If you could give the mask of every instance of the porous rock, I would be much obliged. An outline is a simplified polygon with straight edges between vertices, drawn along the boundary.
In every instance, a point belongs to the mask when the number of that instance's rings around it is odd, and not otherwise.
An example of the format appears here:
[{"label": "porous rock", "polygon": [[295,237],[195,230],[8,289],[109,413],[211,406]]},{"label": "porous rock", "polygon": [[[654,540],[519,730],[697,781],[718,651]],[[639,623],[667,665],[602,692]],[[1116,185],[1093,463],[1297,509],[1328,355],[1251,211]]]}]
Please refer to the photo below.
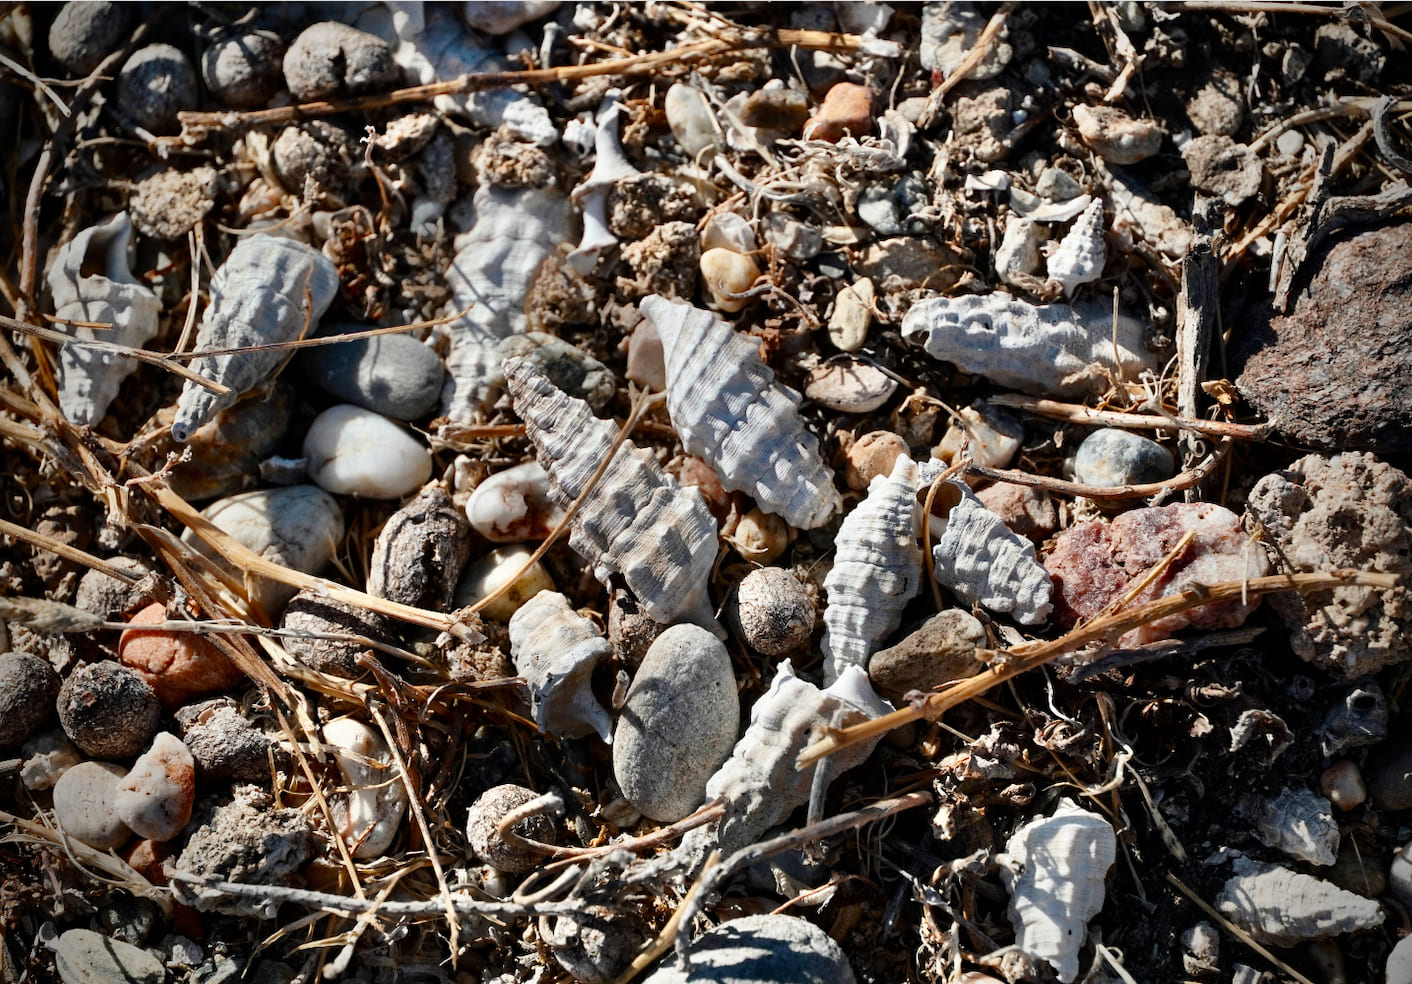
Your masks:
[{"label": "porous rock", "polygon": [[21,745],[20,752],[23,763],[20,769],[20,777],[26,789],[36,791],[51,789],[63,774],[82,760],[82,756],[78,749],[67,737],[61,728],[52,728],[33,735]]},{"label": "porous rock", "polygon": [[370,559],[367,585],[370,594],[405,604],[442,611],[449,609],[454,597],[456,583],[469,557],[471,546],[470,527],[460,510],[456,509],[448,492],[440,484],[430,483],[389,518],[375,541]]},{"label": "porous rock", "polygon": [[60,689],[57,704],[60,720],[66,733],[83,752],[96,758],[125,759],[139,754],[149,743],[156,732],[162,708],[157,695],[135,670],[116,662],[108,660],[82,665],[73,670]]},{"label": "porous rock", "polygon": [[268,101],[279,89],[282,82],[282,60],[286,50],[283,40],[274,32],[246,27],[225,29],[214,36],[202,59],[202,75],[208,89],[219,101],[235,109],[254,108]]},{"label": "porous rock", "polygon": [[[76,607],[106,620],[121,618],[137,608],[144,606],[151,600],[141,581],[129,583],[92,567],[80,578],[74,602]],[[108,564],[140,578],[150,573],[148,565],[139,559],[120,555],[106,558]]]},{"label": "porous rock", "polygon": [[271,160],[280,181],[288,190],[314,200],[324,200],[333,205],[344,204],[361,170],[361,160],[358,154],[358,137],[348,128],[327,120],[309,120],[285,128],[275,141],[271,151]]},{"label": "porous rock", "polygon": [[[270,774],[270,753],[279,748],[267,735],[241,714],[238,705],[230,698],[218,698],[181,708],[176,714],[183,742],[192,755],[201,782],[215,781],[268,782]],[[277,765],[282,755],[277,753],[275,759]]]},{"label": "porous rock", "polygon": [[586,984],[609,984],[620,977],[652,936],[651,928],[632,911],[621,911],[602,906],[587,906],[580,912],[542,916],[539,922],[539,933],[560,965],[576,980]]},{"label": "porous rock", "polygon": [[118,75],[116,97],[117,105],[141,126],[159,134],[175,127],[178,111],[196,106],[198,92],[196,72],[182,51],[170,44],[151,44],[140,48],[128,58]]},{"label": "porous rock", "polygon": [[854,984],[855,976],[843,951],[823,930],[801,917],[782,914],[765,914],[744,917],[721,924],[694,940],[689,950],[692,971],[684,975],[670,956],[658,969],[644,979],[644,984],[691,984],[702,980],[717,984]]},{"label": "porous rock", "polygon": [[218,173],[213,167],[201,166],[184,172],[169,167],[139,180],[133,188],[128,209],[134,228],[143,235],[158,239],[171,240],[183,239],[214,207],[218,184]]},{"label": "porous rock", "polygon": [[394,87],[401,80],[401,72],[387,43],[376,36],[336,22],[329,21],[315,24],[305,29],[296,39],[284,56],[283,65],[285,80],[291,95],[301,102],[362,94]]},{"label": "porous rock", "polygon": [[0,749],[16,745],[28,740],[55,712],[55,703],[61,684],[59,676],[47,662],[31,654],[19,652],[0,653]]},{"label": "porous rock", "polygon": [[170,840],[178,835],[190,819],[195,797],[195,764],[192,755],[179,738],[167,732],[158,732],[148,750],[140,756],[118,786],[113,808],[119,818],[138,836],[160,842]]},{"label": "porous rock", "polygon": [[1258,156],[1247,146],[1222,135],[1207,135],[1193,139],[1181,149],[1190,172],[1192,185],[1207,194],[1218,197],[1231,206],[1238,205],[1259,192],[1264,176],[1263,166]]},{"label": "porous rock", "polygon": [[734,619],[746,643],[756,650],[767,655],[782,656],[794,652],[808,644],[816,621],[816,611],[805,587],[792,572],[776,567],[766,567],[750,571],[738,586],[735,600]]},{"label": "porous rock", "polygon": [[1073,111],[1073,117],[1081,138],[1087,146],[1109,163],[1123,165],[1133,164],[1156,154],[1160,148],[1164,134],[1161,128],[1154,121],[1135,119],[1121,110],[1105,106],[1092,107],[1078,104]]},{"label": "porous rock", "polygon": [[116,811],[115,802],[120,784],[127,771],[111,762],[82,762],[67,770],[55,784],[53,796],[55,819],[60,828],[68,835],[89,846],[104,851],[121,846],[132,834]]},{"label": "porous rock", "polygon": [[[389,334],[351,340],[337,344],[316,346],[302,351],[296,358],[299,367],[315,385],[343,401],[397,420],[410,421],[423,417],[437,406],[443,384],[444,370],[441,360],[431,348],[404,334]],[[339,325],[320,333],[326,335],[362,330],[363,326]]]},{"label": "porous rock", "polygon": [[[496,869],[514,874],[528,871],[540,864],[544,857],[541,853],[525,849],[520,845],[505,839],[498,831],[499,823],[510,812],[537,798],[539,794],[525,787],[512,784],[502,784],[486,790],[472,805],[468,813],[467,839],[477,858]],[[553,844],[555,837],[554,824],[544,813],[536,813],[512,825],[513,832],[529,840]]]},{"label": "porous rock", "polygon": [[56,969],[63,984],[106,984],[113,981],[128,984],[162,984],[166,979],[166,971],[161,961],[145,949],[86,929],[69,929],[58,938],[54,956]]},{"label": "porous rock", "polygon": [[195,632],[174,632],[140,628],[146,625],[156,625],[169,620],[163,603],[155,602],[135,614],[119,641],[119,657],[121,662],[135,670],[152,689],[165,707],[176,708],[194,696],[222,690],[241,682],[245,676],[215,644]]},{"label": "porous rock", "polygon": [[317,671],[347,678],[360,676],[364,671],[358,661],[363,654],[374,652],[369,645],[350,639],[317,638],[322,635],[361,636],[379,642],[383,641],[389,628],[387,620],[379,614],[324,595],[315,590],[303,589],[286,606],[281,619],[281,629],[297,633],[281,639],[282,645],[298,662]]},{"label": "porous rock", "polygon": [[984,666],[976,650],[986,644],[985,632],[979,621],[961,609],[948,609],[933,616],[896,644],[873,654],[868,664],[868,675],[875,688],[889,698],[900,698],[912,690],[929,690],[938,685],[972,675]]}]

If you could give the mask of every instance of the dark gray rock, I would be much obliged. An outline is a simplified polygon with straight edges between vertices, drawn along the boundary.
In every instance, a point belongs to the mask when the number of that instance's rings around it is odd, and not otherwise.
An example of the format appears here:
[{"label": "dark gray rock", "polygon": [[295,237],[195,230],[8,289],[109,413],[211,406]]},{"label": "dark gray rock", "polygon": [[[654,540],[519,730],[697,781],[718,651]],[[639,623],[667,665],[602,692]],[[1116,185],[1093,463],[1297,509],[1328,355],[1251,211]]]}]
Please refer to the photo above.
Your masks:
[{"label": "dark gray rock", "polygon": [[178,111],[196,108],[199,91],[195,69],[180,49],[168,44],[153,44],[142,47],[132,54],[123,66],[118,76],[116,101],[119,107],[141,126],[155,134],[176,130]]},{"label": "dark gray rock", "polygon": [[378,37],[343,24],[330,21],[315,24],[304,30],[289,48],[283,60],[284,77],[291,95],[302,102],[363,94],[395,87],[401,81],[401,71],[393,60],[391,48]]},{"label": "dark gray rock", "polygon": [[[441,360],[431,348],[406,335],[392,334],[359,339],[339,344],[312,347],[301,352],[298,358],[299,367],[310,380],[326,392],[347,402],[399,420],[410,421],[423,417],[436,407],[443,382],[444,370]],[[321,334],[333,335],[348,331],[367,330],[365,325],[339,325]]]},{"label": "dark gray rock", "polygon": [[265,103],[278,92],[282,82],[282,60],[286,50],[283,40],[273,32],[248,28],[236,28],[222,31],[216,35],[202,57],[202,76],[210,92],[225,105],[239,109],[254,108]]},{"label": "dark gray rock", "polygon": [[64,5],[50,27],[48,42],[51,54],[69,72],[78,76],[88,75],[109,54],[118,48],[129,36],[131,24],[130,14],[134,7],[105,0],[74,0]]},{"label": "dark gray rock", "polygon": [[1104,428],[1093,432],[1079,445],[1074,462],[1075,479],[1080,483],[1102,487],[1114,487],[1161,482],[1175,473],[1175,462],[1170,452],[1154,441],[1140,435],[1116,428]]},{"label": "dark gray rock", "polygon": [[161,709],[156,693],[135,671],[114,661],[109,660],[78,666],[64,682],[57,700],[60,721],[67,735],[82,751],[95,758],[117,760],[132,758],[146,749],[157,730]]},{"label": "dark gray rock", "polygon": [[0,653],[0,749],[18,745],[32,736],[53,716],[61,682],[59,676],[48,663],[34,655],[18,652]]},{"label": "dark gray rock", "polygon": [[688,951],[692,969],[689,974],[682,974],[670,954],[662,966],[644,980],[644,984],[791,984],[854,984],[855,976],[843,951],[824,931],[804,918],[782,914],[747,916],[724,923],[695,940]]}]

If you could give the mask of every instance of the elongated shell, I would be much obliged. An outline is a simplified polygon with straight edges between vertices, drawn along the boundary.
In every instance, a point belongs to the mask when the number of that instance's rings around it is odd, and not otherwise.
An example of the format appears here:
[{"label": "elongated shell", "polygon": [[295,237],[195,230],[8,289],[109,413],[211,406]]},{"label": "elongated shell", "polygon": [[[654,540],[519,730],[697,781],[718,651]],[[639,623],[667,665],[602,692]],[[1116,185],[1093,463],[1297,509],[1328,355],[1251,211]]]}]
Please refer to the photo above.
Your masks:
[{"label": "elongated shell", "polygon": [[1073,982],[1079,970],[1079,952],[1086,938],[1088,922],[1103,908],[1106,875],[1116,856],[1116,835],[1106,820],[1066,800],[1052,816],[1033,820],[1022,827],[1008,840],[1005,854],[999,856],[1001,877],[1012,893],[1009,914],[1015,933],[1015,946],[1032,956],[1049,962],[1063,983]]},{"label": "elongated shell", "polygon": [[1061,284],[1065,298],[1071,296],[1078,286],[1097,280],[1101,277],[1107,257],[1103,207],[1101,199],[1094,199],[1080,216],[1047,261],[1048,278]]},{"label": "elongated shell", "polygon": [[[650,616],[667,624],[689,620],[724,637],[724,632],[715,620],[706,585],[716,554],[716,524],[697,489],[683,489],[658,465],[654,455],[625,440],[573,520],[569,543],[594,566],[595,577],[606,584],[613,573],[619,573]],[[593,416],[586,403],[558,391],[538,368],[521,359],[509,359],[504,366],[508,388],[549,479],[552,496],[564,508],[580,496],[617,437],[617,426]]]},{"label": "elongated shell", "polygon": [[1030,392],[1067,396],[1107,387],[1109,380],[1104,370],[1133,378],[1143,369],[1156,369],[1156,359],[1144,346],[1144,327],[1140,321],[1120,313],[1115,324],[1110,306],[1055,304],[1037,306],[997,293],[980,296],[936,297],[914,304],[903,320],[902,333],[905,340],[923,346],[929,356],[953,363],[967,373],[982,375],[1003,386]]},{"label": "elongated shell", "polygon": [[[1049,573],[1037,560],[1033,542],[1011,531],[1000,517],[990,511],[964,483],[953,480],[944,484],[938,494],[938,500],[955,499],[932,550],[935,579],[968,603],[979,604],[994,612],[1008,614],[1021,624],[1034,625],[1044,622],[1052,610],[1050,599],[1052,583]],[[938,523],[933,516],[932,529],[935,533]]]},{"label": "elongated shell", "polygon": [[1215,899],[1216,907],[1260,942],[1281,946],[1291,946],[1309,939],[1327,939],[1341,934],[1371,929],[1383,924],[1385,914],[1377,902],[1314,877],[1277,865],[1261,863],[1242,858],[1234,863],[1235,872]]},{"label": "elongated shell", "polygon": [[906,454],[898,456],[890,476],[876,476],[870,484],[867,497],[845,517],[835,540],[836,562],[824,581],[828,603],[823,616],[825,631],[820,644],[824,657],[824,682],[833,683],[847,666],[864,667],[878,645],[899,626],[905,606],[917,592],[921,581],[923,555],[917,540],[917,465]]},{"label": "elongated shell", "polygon": [[[75,324],[65,330],[76,339],[97,340],[139,348],[157,334],[161,302],[131,274],[128,255],[133,230],[127,213],[123,211],[102,223],[82,231],[57,251],[47,279],[58,319],[114,325],[110,332]],[[92,346],[70,343],[61,347],[57,369],[59,405],[66,417],[81,425],[94,425],[104,417],[123,380],[137,368],[137,360]],[[98,269],[85,275],[85,267]]]},{"label": "elongated shell", "polygon": [[606,742],[611,742],[612,720],[595,698],[590,684],[594,668],[612,653],[612,647],[588,619],[578,614],[563,594],[543,590],[511,616],[508,626],[511,645],[511,657],[517,672],[527,680],[534,722],[541,730],[561,738],[578,738],[594,732]]},{"label": "elongated shell", "polygon": [[[291,341],[311,334],[339,290],[337,268],[321,254],[301,242],[257,233],[241,240],[211,280],[209,303],[197,333],[197,350],[219,350]],[[192,361],[191,368],[202,376],[231,388],[229,393],[219,394],[188,380],[180,395],[171,433],[176,441],[185,442],[194,431],[266,378],[287,359],[289,352],[277,349],[206,356]]]},{"label": "elongated shell", "polygon": [[691,305],[652,294],[641,302],[641,311],[656,327],[663,343],[668,410],[687,452],[702,458],[712,465],[725,489],[750,493],[764,511],[780,515],[793,527],[810,529],[826,523],[841,508],[841,498],[819,453],[817,439],[806,429],[797,409],[799,394],[779,383],[760,357],[756,344],[732,331],[727,323]]}]

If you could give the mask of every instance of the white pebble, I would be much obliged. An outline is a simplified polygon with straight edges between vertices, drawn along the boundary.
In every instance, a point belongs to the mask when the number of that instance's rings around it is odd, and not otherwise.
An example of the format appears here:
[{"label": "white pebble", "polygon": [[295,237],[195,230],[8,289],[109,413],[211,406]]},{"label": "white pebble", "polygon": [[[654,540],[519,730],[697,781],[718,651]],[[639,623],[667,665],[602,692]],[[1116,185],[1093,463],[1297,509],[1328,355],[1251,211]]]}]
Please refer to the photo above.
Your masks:
[{"label": "white pebble", "polygon": [[132,833],[118,816],[114,807],[119,785],[127,772],[121,767],[108,763],[90,761],[81,763],[66,771],[54,786],[53,801],[56,822],[67,835],[98,850],[107,850],[121,846]]},{"label": "white pebble", "polygon": [[430,478],[432,463],[428,448],[396,423],[374,412],[347,403],[330,408],[319,415],[310,426],[303,447],[311,479],[328,492],[382,499],[397,499],[421,487]]},{"label": "white pebble", "polygon": [[348,789],[346,804],[341,800],[334,804],[334,819],[340,833],[356,858],[376,858],[383,855],[395,839],[408,805],[405,787],[392,769],[392,756],[382,736],[369,726],[350,718],[340,718],[326,724],[322,732]]},{"label": "white pebble", "polygon": [[831,342],[842,351],[853,352],[861,348],[866,340],[873,313],[873,306],[875,299],[875,286],[869,278],[861,278],[854,283],[840,290],[836,298],[834,309],[828,324],[828,332]]},{"label": "white pebble", "polygon": [[515,543],[546,538],[565,514],[550,497],[547,472],[537,462],[533,461],[491,475],[473,491],[466,504],[466,514],[471,526],[486,539],[495,543]]},{"label": "white pebble", "polygon": [[[475,604],[515,576],[533,551],[525,545],[496,549],[468,566],[457,585],[455,603],[458,608]],[[512,589],[481,611],[485,618],[505,622],[524,604],[542,590],[554,590],[554,583],[540,562],[537,561],[515,579]]]},{"label": "white pebble", "polygon": [[686,83],[676,83],[669,88],[664,99],[664,108],[668,124],[684,153],[695,160],[708,148],[712,148],[712,153],[723,144],[717,123],[703,93]]},{"label": "white pebble", "polygon": [[193,756],[180,739],[166,731],[155,736],[149,749],[139,758],[119,786],[113,808],[122,821],[138,836],[160,842],[170,840],[182,831],[190,819],[195,797],[195,764]]},{"label": "white pebble", "polygon": [[753,286],[760,275],[760,270],[754,261],[747,255],[723,248],[714,248],[702,253],[700,261],[701,276],[715,306],[725,312],[738,312],[750,303],[751,298],[734,296],[745,292]]},{"label": "white pebble", "polygon": [[1358,767],[1353,761],[1343,760],[1333,764],[1323,771],[1320,778],[1321,791],[1337,809],[1346,811],[1354,809],[1367,800],[1368,792]]}]

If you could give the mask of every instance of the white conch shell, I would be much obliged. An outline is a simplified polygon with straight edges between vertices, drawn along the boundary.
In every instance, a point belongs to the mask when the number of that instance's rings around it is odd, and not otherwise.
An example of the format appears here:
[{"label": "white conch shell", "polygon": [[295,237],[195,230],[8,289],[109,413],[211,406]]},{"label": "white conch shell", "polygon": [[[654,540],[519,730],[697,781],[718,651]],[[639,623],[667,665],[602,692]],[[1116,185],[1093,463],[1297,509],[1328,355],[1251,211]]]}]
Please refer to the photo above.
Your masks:
[{"label": "white conch shell", "polygon": [[583,214],[583,233],[579,245],[568,257],[569,264],[582,276],[589,276],[601,253],[617,245],[617,237],[609,230],[607,208],[609,195],[618,182],[641,174],[624,155],[618,134],[621,111],[620,90],[612,89],[604,97],[597,118],[595,141],[596,160],[593,169],[583,183],[572,191],[570,198],[581,206]]},{"label": "white conch shell", "polygon": [[1011,531],[1000,517],[990,511],[963,482],[952,480],[943,484],[938,493],[939,500],[957,499],[942,522],[932,516],[932,529],[939,537],[933,549],[935,579],[968,603],[979,604],[992,611],[1008,614],[1021,624],[1034,625],[1044,622],[1051,611],[1052,581],[1048,572],[1037,559],[1033,542]]},{"label": "white conch shell", "polygon": [[835,539],[836,551],[835,563],[824,581],[828,601],[823,617],[825,628],[820,647],[824,655],[824,682],[833,683],[847,666],[864,667],[877,646],[899,626],[905,606],[916,593],[921,583],[923,555],[917,540],[917,505],[918,467],[906,454],[898,456],[890,476],[877,476],[870,482],[867,497],[845,517]]},{"label": "white conch shell", "polygon": [[1101,277],[1107,257],[1103,205],[1100,199],[1095,198],[1084,211],[1047,261],[1048,280],[1059,282],[1066,298],[1071,296],[1078,286],[1097,280]]},{"label": "white conch shell", "polygon": [[[706,585],[716,556],[716,525],[698,489],[680,487],[659,465],[651,453],[625,440],[585,503],[573,516],[569,544],[593,565],[595,576],[604,584],[618,572],[652,619],[668,624],[687,620],[726,637],[715,618]],[[551,494],[565,508],[582,493],[617,437],[618,427],[593,416],[585,402],[568,396],[553,386],[541,370],[523,359],[509,359],[503,364],[508,388],[550,481]]]},{"label": "white conch shell", "polygon": [[369,726],[350,718],[340,718],[323,725],[323,736],[348,788],[346,808],[335,803],[334,818],[339,833],[350,846],[355,858],[377,858],[384,854],[391,845],[399,829],[408,804],[406,789],[392,768],[392,756],[382,736]]},{"label": "white conch shell", "polygon": [[467,232],[446,276],[453,293],[452,307],[456,312],[471,309],[446,328],[452,344],[446,360],[447,377],[442,391],[442,413],[454,422],[469,423],[490,406],[502,381],[499,342],[526,329],[525,302],[538,271],[556,245],[564,239],[569,210],[568,201],[554,188],[509,189],[483,185],[474,195],[475,222]]},{"label": "white conch shell", "polygon": [[726,490],[750,493],[762,510],[779,515],[796,528],[809,529],[825,524],[841,508],[841,497],[819,452],[817,439],[806,429],[797,409],[800,394],[779,383],[760,357],[757,344],[735,333],[727,323],[689,304],[651,295],[642,300],[640,310],[656,327],[663,343],[668,411],[686,451],[710,463]]},{"label": "white conch shell", "polygon": [[781,662],[769,689],[752,707],[749,724],[727,760],[707,783],[705,799],[724,798],[727,813],[716,823],[688,832],[680,849],[697,863],[715,846],[726,856],[756,841],[764,831],[784,821],[795,809],[809,801],[815,768],[826,768],[827,783],[864,761],[876,746],[877,738],[855,743],[821,761],[817,767],[801,770],[795,768],[799,753],[828,729],[850,726],[888,713],[892,708],[873,691],[864,671],[853,665],[845,668],[837,681],[823,691],[794,675],[789,659]]},{"label": "white conch shell", "polygon": [[566,596],[554,591],[541,591],[512,615],[508,624],[512,660],[518,673],[525,678],[531,697],[531,711],[536,725],[543,731],[561,738],[577,738],[596,732],[606,743],[611,741],[612,720],[593,695],[591,679],[594,668],[612,653],[612,647],[589,619],[576,613]]},{"label": "white conch shell", "polygon": [[[196,337],[197,350],[220,350],[292,341],[311,334],[339,290],[339,274],[331,261],[304,243],[260,233],[242,239],[214,275],[210,285],[210,299]],[[187,380],[180,395],[171,433],[174,440],[184,442],[201,426],[261,382],[288,358],[289,352],[277,349],[200,357],[191,363],[192,370],[231,389],[222,395]]]},{"label": "white conch shell", "polygon": [[1110,304],[1033,305],[999,293],[930,298],[913,305],[902,322],[902,333],[905,340],[923,346],[929,356],[953,363],[967,373],[982,375],[1003,386],[1030,392],[1069,396],[1109,385],[1103,369],[1133,378],[1143,369],[1156,369],[1156,358],[1144,347],[1144,327],[1139,320],[1120,314],[1114,323]]},{"label": "white conch shell", "polygon": [[[98,340],[138,348],[157,334],[161,303],[154,293],[142,285],[130,272],[128,255],[133,231],[127,212],[121,212],[102,223],[82,231],[57,251],[47,279],[58,319],[114,325],[112,332],[75,324],[67,330],[75,339]],[[135,359],[77,342],[62,346],[57,367],[59,405],[65,416],[79,425],[95,425],[104,417],[123,380],[138,367]],[[102,271],[84,275],[85,261]]]},{"label": "white conch shell", "polygon": [[1012,894],[1009,913],[1015,932],[1015,946],[1036,958],[1045,959],[1055,970],[1060,981],[1069,984],[1079,973],[1079,952],[1086,938],[1088,922],[1103,908],[1106,876],[1116,857],[1116,837],[1109,822],[1067,800],[1051,816],[1036,819],[1019,828],[1006,844],[1006,852],[998,857],[1000,875]]},{"label": "white conch shell", "polygon": [[1243,857],[1234,863],[1235,874],[1227,881],[1215,900],[1216,908],[1248,932],[1259,942],[1281,946],[1291,946],[1309,939],[1327,939],[1333,936],[1375,928],[1383,923],[1385,915],[1377,901],[1337,887],[1323,880],[1276,865],[1261,863]]}]

